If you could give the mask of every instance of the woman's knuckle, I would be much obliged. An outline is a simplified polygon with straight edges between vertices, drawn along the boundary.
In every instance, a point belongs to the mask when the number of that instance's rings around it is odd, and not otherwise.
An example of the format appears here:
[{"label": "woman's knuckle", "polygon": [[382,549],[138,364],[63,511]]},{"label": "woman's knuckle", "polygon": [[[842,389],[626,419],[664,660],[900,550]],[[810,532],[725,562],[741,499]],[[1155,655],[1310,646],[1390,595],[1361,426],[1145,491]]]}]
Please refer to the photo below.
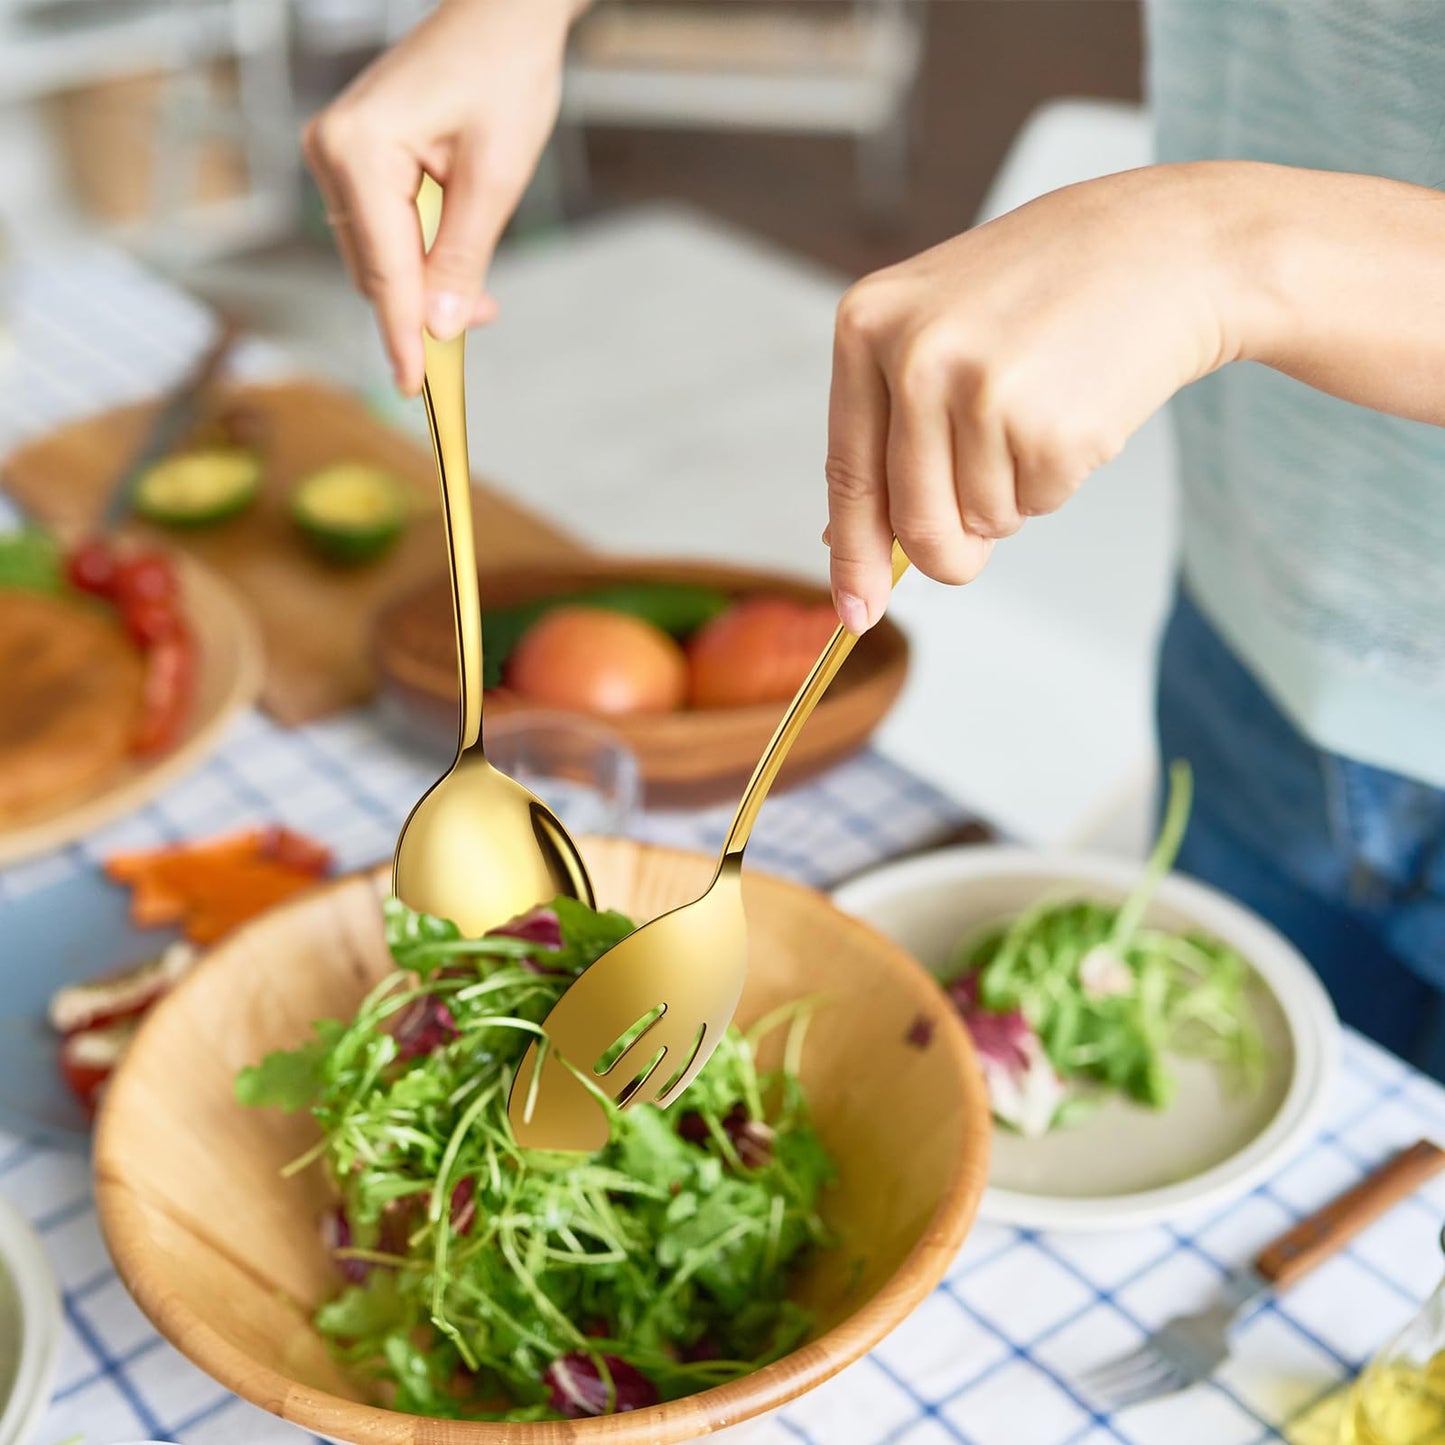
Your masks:
[{"label": "woman's knuckle", "polygon": [[329,168],[340,169],[349,163],[359,145],[357,121],[351,112],[337,105],[322,112],[309,123],[307,131],[313,155]]},{"label": "woman's knuckle", "polygon": [[857,503],[871,496],[874,489],[874,481],[870,474],[851,459],[836,453],[829,453],[825,461],[824,473],[829,495],[834,501],[844,504]]},{"label": "woman's knuckle", "polygon": [[364,258],[357,266],[357,285],[361,292],[368,297],[375,299],[385,294],[390,288],[393,278],[389,269],[374,258]]},{"label": "woman's knuckle", "polygon": [[1056,511],[1076,490],[1088,473],[1074,454],[1065,448],[1056,446],[1042,446],[1028,449],[1018,449],[1018,508],[1024,516],[1042,515]]},{"label": "woman's knuckle", "polygon": [[953,391],[961,372],[968,371],[968,362],[960,354],[955,340],[944,327],[930,326],[921,329],[908,340],[900,351],[896,365],[896,388],[903,397],[932,400],[945,398]]},{"label": "woman's knuckle", "polygon": [[875,340],[879,329],[880,308],[875,302],[875,284],[866,279],[851,286],[840,299],[835,316],[835,334],[839,343],[845,346],[868,346]]},{"label": "woman's knuckle", "polygon": [[902,514],[891,518],[894,533],[911,559],[930,575],[937,575],[936,569],[949,567],[957,551],[958,537],[950,534],[950,530],[934,518]]},{"label": "woman's knuckle", "polygon": [[1021,519],[1015,507],[998,503],[965,504],[962,510],[962,518],[965,529],[974,536],[992,540],[1002,539],[1014,535],[1021,527]]}]

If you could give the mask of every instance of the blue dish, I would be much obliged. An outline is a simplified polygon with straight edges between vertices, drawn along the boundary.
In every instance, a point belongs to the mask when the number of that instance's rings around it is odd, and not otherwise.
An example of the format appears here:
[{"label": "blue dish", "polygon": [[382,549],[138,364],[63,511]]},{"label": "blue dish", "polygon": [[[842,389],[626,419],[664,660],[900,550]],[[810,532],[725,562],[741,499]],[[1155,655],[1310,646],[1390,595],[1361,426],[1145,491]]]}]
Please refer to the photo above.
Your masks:
[{"label": "blue dish", "polygon": [[89,872],[0,904],[0,1129],[68,1149],[83,1150],[89,1146],[90,1122],[66,1086],[59,1067],[60,1040],[48,1023],[47,1008],[51,995],[63,985],[88,981],[155,956],[180,935],[175,929],[137,928],[129,919],[130,892],[96,872]]}]

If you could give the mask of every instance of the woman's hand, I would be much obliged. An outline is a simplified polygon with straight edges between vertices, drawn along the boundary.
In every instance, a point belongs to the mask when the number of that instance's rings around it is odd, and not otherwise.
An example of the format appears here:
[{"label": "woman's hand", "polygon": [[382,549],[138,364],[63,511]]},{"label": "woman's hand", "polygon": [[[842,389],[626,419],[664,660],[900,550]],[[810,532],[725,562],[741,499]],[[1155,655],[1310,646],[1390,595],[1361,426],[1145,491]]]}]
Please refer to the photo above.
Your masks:
[{"label": "woman's hand", "polygon": [[1013,534],[1025,518],[1054,511],[1177,389],[1238,355],[1235,194],[1228,165],[1151,167],[1065,188],[856,284],[844,296],[837,314],[827,460],[832,581],[839,616],[856,633],[878,621],[888,603],[891,541],[895,534],[918,569],[944,583],[965,583],[981,571],[996,540]]},{"label": "woman's hand", "polygon": [[[563,55],[568,28],[587,0],[446,0],[307,125],[302,146],[326,202],[334,233],[353,282],[374,304],[398,385],[408,396],[420,390],[423,372],[422,325],[442,340],[495,316],[495,304],[482,289],[495,245],[530,178],[558,113]],[[415,200],[423,169],[445,187],[442,224],[429,255],[423,253]]]}]

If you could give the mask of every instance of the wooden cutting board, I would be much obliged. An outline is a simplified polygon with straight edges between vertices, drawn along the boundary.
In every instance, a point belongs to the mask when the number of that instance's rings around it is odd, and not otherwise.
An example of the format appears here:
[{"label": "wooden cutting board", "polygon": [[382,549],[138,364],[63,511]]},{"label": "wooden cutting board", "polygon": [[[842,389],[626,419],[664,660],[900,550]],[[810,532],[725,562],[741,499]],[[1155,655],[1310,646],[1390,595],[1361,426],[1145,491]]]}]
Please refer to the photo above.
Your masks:
[{"label": "wooden cutting board", "polygon": [[[264,414],[268,465],[261,495],[249,512],[208,532],[144,529],[191,553],[229,580],[254,611],[266,650],[262,705],[287,726],[313,720],[368,700],[375,689],[368,644],[374,618],[389,601],[446,569],[444,530],[432,457],[424,446],[379,421],[353,396],[310,381],[231,389],[226,395]],[[42,523],[80,529],[93,525],[118,474],[139,445],[156,408],[148,405],[101,413],[29,442],[0,463],[0,482],[16,503]],[[412,490],[416,511],[401,542],[380,561],[356,568],[335,567],[312,554],[289,520],[288,499],[297,481],[321,466],[350,459],[385,467]],[[484,572],[582,552],[567,534],[485,486],[477,485],[474,498],[479,565]]]}]

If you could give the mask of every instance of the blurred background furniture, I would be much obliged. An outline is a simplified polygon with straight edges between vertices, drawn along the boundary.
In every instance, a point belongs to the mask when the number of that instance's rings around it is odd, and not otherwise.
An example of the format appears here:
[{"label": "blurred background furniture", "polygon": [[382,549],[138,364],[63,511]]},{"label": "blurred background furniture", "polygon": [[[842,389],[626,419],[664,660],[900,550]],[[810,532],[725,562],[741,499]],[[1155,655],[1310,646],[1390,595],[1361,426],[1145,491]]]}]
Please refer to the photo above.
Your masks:
[{"label": "blurred background furniture", "polygon": [[895,214],[906,192],[910,123],[924,40],[925,10],[904,0],[817,0],[761,6],[726,3],[666,4],[616,0],[599,5],[577,28],[566,70],[562,111],[561,152],[571,191],[586,187],[586,151],[574,132],[585,127],[617,126],[844,135],[855,141],[859,192],[874,215]]},{"label": "blurred background furniture", "polygon": [[170,259],[235,250],[285,236],[295,225],[300,190],[290,53],[291,5],[283,0],[6,0],[0,4],[0,142],[8,156],[28,161],[0,203],[11,220],[39,209],[111,227],[139,249]]}]

